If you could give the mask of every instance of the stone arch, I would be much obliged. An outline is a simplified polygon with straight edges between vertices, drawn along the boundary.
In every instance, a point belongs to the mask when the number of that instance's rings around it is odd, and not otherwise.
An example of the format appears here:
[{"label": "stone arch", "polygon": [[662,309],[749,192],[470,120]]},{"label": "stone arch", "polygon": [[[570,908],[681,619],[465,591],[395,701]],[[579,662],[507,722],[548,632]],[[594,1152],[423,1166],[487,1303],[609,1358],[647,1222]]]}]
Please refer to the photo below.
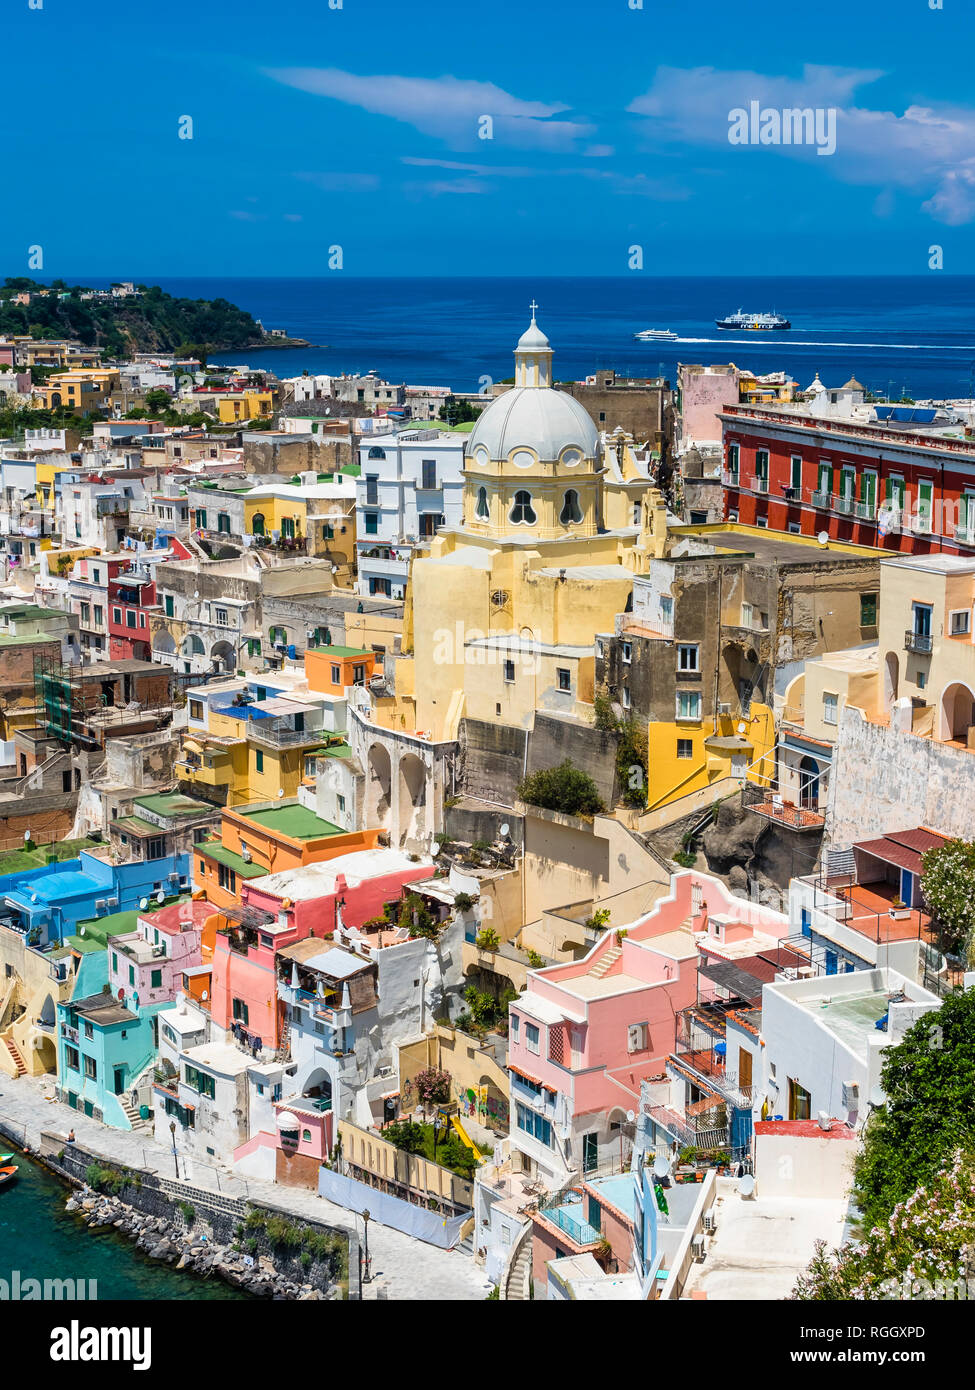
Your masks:
[{"label": "stone arch", "polygon": [[308,1075],[303,1088],[303,1096],[331,1101],[333,1094],[333,1083],[332,1078],[328,1071],[321,1067],[317,1067]]},{"label": "stone arch", "polygon": [[389,752],[383,744],[374,743],[368,748],[367,758],[366,817],[365,824],[369,828],[387,824],[391,805],[391,789],[392,781],[391,760]]},{"label": "stone arch", "polygon": [[975,695],[964,682],[953,682],[943,691],[939,705],[939,725],[938,738],[942,741],[960,741],[967,744],[969,730],[975,723]]},{"label": "stone arch", "polygon": [[265,525],[265,517],[263,513],[257,512],[252,515],[251,524],[252,534],[256,536],[263,536],[266,534]]},{"label": "stone arch", "polygon": [[210,658],[212,665],[226,673],[232,673],[236,668],[236,650],[230,642],[225,640],[215,642],[211,649]]},{"label": "stone arch", "polygon": [[153,635],[152,647],[153,655],[163,657],[173,657],[176,652],[176,645],[171,633],[166,628],[160,628]]},{"label": "stone arch", "polygon": [[188,659],[204,655],[205,651],[204,643],[197,633],[188,633],[183,640],[180,649],[181,658]]},{"label": "stone arch", "polygon": [[397,768],[398,845],[402,846],[410,839],[418,839],[422,829],[421,814],[425,804],[426,780],[426,769],[420,757],[410,751],[401,755]]},{"label": "stone arch", "polygon": [[822,770],[817,760],[808,755],[804,755],[798,765],[799,787],[799,803],[801,807],[814,811],[818,810],[822,788],[821,779]]},{"label": "stone arch", "polygon": [[888,652],[885,657],[884,674],[884,706],[887,712],[890,712],[898,697],[899,689],[899,656],[894,652]]}]

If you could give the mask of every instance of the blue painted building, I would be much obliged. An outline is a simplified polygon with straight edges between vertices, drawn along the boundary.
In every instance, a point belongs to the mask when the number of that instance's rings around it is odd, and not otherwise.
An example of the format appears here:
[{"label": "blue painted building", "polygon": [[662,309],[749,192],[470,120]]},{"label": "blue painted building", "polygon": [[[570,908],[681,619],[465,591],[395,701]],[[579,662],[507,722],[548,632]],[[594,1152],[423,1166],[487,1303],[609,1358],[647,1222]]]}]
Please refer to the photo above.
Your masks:
[{"label": "blue painted building", "polygon": [[155,1017],[162,1005],[142,1009],[135,995],[125,999],[116,999],[106,990],[57,1005],[58,1099],[114,1128],[131,1129],[138,1114],[136,1084],[155,1060],[157,1043]]}]

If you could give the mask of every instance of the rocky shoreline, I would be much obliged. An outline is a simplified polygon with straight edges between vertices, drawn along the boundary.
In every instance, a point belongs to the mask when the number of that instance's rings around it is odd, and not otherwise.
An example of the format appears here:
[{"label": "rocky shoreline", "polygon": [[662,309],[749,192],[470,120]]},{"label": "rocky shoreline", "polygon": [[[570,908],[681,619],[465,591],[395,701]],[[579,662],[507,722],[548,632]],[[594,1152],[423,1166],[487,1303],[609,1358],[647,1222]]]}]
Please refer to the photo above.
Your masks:
[{"label": "rocky shoreline", "polygon": [[249,1257],[232,1245],[224,1245],[186,1228],[181,1223],[140,1213],[117,1197],[83,1187],[71,1195],[64,1209],[83,1217],[87,1226],[93,1229],[111,1226],[130,1239],[150,1258],[208,1277],[217,1277],[253,1296],[277,1300],[318,1301],[340,1299],[343,1293],[337,1285],[326,1293],[308,1283],[300,1283],[278,1272],[271,1258],[264,1255]]}]

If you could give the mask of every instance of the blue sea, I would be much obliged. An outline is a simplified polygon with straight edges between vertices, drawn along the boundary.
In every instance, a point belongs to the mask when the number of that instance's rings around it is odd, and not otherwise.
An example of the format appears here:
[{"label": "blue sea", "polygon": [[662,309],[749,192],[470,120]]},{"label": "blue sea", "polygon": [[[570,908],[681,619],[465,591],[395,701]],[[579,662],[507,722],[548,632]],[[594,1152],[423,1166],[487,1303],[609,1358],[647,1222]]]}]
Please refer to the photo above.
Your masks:
[{"label": "blue sea", "polygon": [[[307,349],[254,350],[216,355],[213,360],[271,367],[278,375],[376,371],[391,380],[477,391],[485,376],[497,381],[513,374],[512,349],[530,319],[530,300],[539,302],[538,321],[552,342],[556,378],[575,379],[607,366],[623,373],[675,376],[676,363],[734,363],[760,373],[783,369],[807,387],[817,371],[826,386],[842,384],[853,374],[871,391],[929,399],[975,395],[975,278],[932,273],[918,277],[731,278],[651,277],[636,273],[626,278],[349,278],[337,272],[318,278],[140,278],[179,296],[228,299],[249,311],[269,328],[279,327],[316,345]],[[741,307],[750,312],[776,310],[792,320],[790,331],[759,334],[719,331],[713,321]],[[653,327],[676,331],[678,342],[634,343],[634,332]],[[108,281],[77,276],[77,281],[104,286]]]}]

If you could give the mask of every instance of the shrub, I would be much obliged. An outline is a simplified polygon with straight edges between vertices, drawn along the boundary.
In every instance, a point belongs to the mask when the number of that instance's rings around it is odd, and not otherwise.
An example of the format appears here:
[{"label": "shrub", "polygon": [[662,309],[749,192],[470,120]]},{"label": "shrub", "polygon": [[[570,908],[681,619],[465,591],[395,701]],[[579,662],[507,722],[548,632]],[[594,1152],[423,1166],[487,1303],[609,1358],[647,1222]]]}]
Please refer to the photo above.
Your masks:
[{"label": "shrub", "polygon": [[524,802],[564,814],[591,817],[604,811],[605,805],[593,780],[588,773],[575,767],[568,758],[555,768],[543,769],[531,774],[522,781],[517,790],[518,797]]},{"label": "shrub", "polygon": [[312,1255],[306,1250],[302,1250],[299,1260],[303,1268],[307,1270],[312,1265]]},{"label": "shrub", "polygon": [[259,1230],[264,1228],[267,1220],[266,1214],[262,1211],[256,1208],[251,1208],[247,1213],[245,1219],[245,1225],[248,1230]]},{"label": "shrub", "polygon": [[587,930],[595,932],[604,930],[608,924],[610,919],[610,909],[606,908],[595,908],[592,913],[585,921],[584,925]]},{"label": "shrub", "polygon": [[259,1243],[257,1237],[252,1236],[246,1239],[243,1244],[246,1252],[252,1256],[257,1252]]},{"label": "shrub", "polygon": [[952,839],[939,848],[926,851],[921,858],[922,875],[921,884],[926,906],[941,925],[944,933],[943,942],[944,948],[953,953],[963,948],[969,964],[975,963],[975,901],[971,890],[975,874],[975,842]]},{"label": "shrub", "polygon": [[498,951],[500,946],[500,941],[497,932],[493,927],[482,928],[477,935],[475,943],[479,949],[492,952]]},{"label": "shrub", "polygon": [[414,1079],[419,1099],[424,1106],[441,1105],[447,1103],[450,1099],[450,1073],[435,1067],[430,1067],[418,1072]]},{"label": "shrub", "polygon": [[272,1214],[267,1220],[265,1228],[267,1236],[273,1246],[289,1248],[298,1248],[302,1243],[302,1233],[301,1228],[284,1217]]},{"label": "shrub", "polygon": [[193,1206],[189,1202],[181,1201],[178,1205],[187,1227],[191,1227],[194,1223],[196,1214]]},{"label": "shrub", "polygon": [[681,849],[675,852],[672,857],[674,863],[684,868],[692,868],[696,861],[696,855],[690,851]]},{"label": "shrub", "polygon": [[542,968],[544,964],[543,958],[536,950],[530,949],[527,952],[529,966],[534,969]]},{"label": "shrub", "polygon": [[454,898],[454,907],[457,912],[465,912],[472,909],[476,900],[473,896],[464,892],[457,892]]}]

